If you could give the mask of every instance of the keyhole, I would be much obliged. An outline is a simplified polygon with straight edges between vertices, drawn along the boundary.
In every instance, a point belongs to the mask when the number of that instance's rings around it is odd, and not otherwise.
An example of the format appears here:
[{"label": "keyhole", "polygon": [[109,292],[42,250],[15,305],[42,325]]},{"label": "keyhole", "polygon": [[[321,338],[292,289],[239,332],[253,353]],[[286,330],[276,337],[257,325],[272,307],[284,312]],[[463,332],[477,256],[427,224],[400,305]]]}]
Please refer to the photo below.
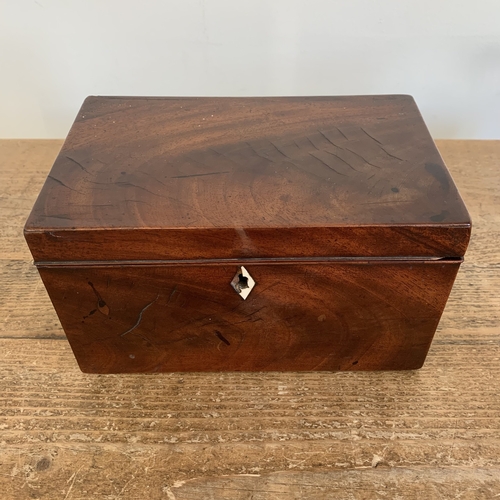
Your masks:
[{"label": "keyhole", "polygon": [[243,289],[249,288],[248,283],[248,278],[243,275],[244,274],[239,274],[238,277],[238,282],[236,286],[238,287],[239,291],[240,291]]}]

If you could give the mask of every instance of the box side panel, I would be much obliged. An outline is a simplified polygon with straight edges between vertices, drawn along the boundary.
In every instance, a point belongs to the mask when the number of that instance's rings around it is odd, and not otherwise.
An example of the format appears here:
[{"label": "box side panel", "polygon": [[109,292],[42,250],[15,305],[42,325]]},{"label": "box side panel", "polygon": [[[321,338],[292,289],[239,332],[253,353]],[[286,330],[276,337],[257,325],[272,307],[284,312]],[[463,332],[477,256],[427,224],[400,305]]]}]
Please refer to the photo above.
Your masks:
[{"label": "box side panel", "polygon": [[274,265],[266,264],[245,266],[256,284],[246,300],[242,300],[230,284],[238,269],[238,265],[197,265],[148,267],[132,266],[88,267],[84,268],[42,267],[40,272],[82,371],[93,373],[208,371],[390,370],[419,368],[423,363],[458,269],[460,262],[438,261],[424,263],[312,264]]}]

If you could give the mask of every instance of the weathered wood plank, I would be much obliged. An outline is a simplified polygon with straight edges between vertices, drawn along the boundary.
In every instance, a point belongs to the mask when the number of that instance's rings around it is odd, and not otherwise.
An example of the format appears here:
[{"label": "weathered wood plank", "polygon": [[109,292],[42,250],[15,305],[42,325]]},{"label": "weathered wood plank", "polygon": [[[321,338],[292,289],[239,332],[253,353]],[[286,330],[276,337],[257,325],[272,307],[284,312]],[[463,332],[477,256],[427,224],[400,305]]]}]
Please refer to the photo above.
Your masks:
[{"label": "weathered wood plank", "polygon": [[500,142],[464,141],[438,141],[439,147],[470,210],[474,225],[472,241],[423,370],[401,373],[298,373],[184,374],[91,376],[79,371],[24,242],[21,228],[62,141],[0,141],[0,223],[3,229],[0,244],[0,482],[2,499],[94,499],[190,499],[397,498],[494,498],[500,494],[500,287],[500,198]]},{"label": "weathered wood plank", "polygon": [[393,469],[380,468],[362,471],[341,471],[309,472],[289,471],[263,475],[233,475],[217,478],[174,482],[172,486],[164,488],[169,498],[178,500],[219,499],[241,500],[245,499],[262,500],[271,498],[275,500],[342,498],[370,499],[375,498],[399,498],[419,500],[423,498],[457,498],[474,500],[493,498],[500,487],[499,469],[487,469],[445,468],[437,470],[428,470],[423,467],[417,467],[410,469],[403,468]]},{"label": "weathered wood plank", "polygon": [[59,140],[0,140],[0,225],[2,232],[2,238],[0,238],[0,259],[12,259],[31,260],[31,255],[24,240],[22,231],[27,218],[63,141]]},{"label": "weathered wood plank", "polygon": [[[442,492],[459,492],[473,486],[488,488],[484,492],[499,491],[498,474],[500,467],[500,389],[496,383],[500,375],[500,346],[493,342],[480,345],[458,344],[434,344],[424,369],[414,372],[358,373],[303,373],[179,374],[99,376],[80,374],[65,341],[5,339],[0,340],[0,385],[4,388],[0,397],[0,472],[12,498],[28,498],[31,492],[39,498],[64,497],[72,483],[71,498],[121,498],[139,498],[146,490],[151,498],[187,498],[198,493],[198,498],[230,498],[240,479],[236,477],[225,484],[221,474],[267,474],[277,471],[309,471],[309,476],[298,476],[297,485],[278,494],[293,495],[308,485],[330,487],[342,471],[354,471],[342,477],[351,484],[352,495],[371,484],[364,470],[371,467],[410,468],[421,467],[434,477],[425,488],[442,488]],[[396,473],[377,476],[377,488],[406,488],[407,476]],[[266,489],[272,481],[263,477],[248,487],[257,491]],[[172,488],[176,481],[201,478],[178,489]],[[490,468],[477,478],[470,470],[477,467]],[[461,468],[441,474],[442,467]],[[307,495],[327,493],[313,488]]]}]

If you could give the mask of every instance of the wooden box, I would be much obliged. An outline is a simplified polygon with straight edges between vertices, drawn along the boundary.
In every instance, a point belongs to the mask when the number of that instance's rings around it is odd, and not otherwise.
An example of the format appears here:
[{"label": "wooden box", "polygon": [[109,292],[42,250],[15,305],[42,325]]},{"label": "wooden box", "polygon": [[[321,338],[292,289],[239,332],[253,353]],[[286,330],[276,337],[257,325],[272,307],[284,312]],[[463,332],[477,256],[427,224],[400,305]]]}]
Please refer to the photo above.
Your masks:
[{"label": "wooden box", "polygon": [[83,105],[26,224],[25,235],[36,264],[82,371],[95,373],[183,371],[358,370],[416,369],[422,366],[468,243],[471,225],[469,215],[411,96],[384,96],[268,98],[150,98],[88,97]]}]

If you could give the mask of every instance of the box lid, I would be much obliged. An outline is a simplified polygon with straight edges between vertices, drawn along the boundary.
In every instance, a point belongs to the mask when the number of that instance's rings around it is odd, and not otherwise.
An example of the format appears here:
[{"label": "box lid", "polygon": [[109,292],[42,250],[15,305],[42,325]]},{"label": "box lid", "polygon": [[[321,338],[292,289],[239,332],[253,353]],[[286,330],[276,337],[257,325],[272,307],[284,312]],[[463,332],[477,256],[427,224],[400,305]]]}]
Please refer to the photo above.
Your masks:
[{"label": "box lid", "polygon": [[465,253],[470,233],[470,217],[423,121],[412,97],[401,95],[382,96],[246,98],[195,98],[87,97],[48,176],[24,229],[35,261],[232,259],[247,258],[399,257],[460,257]]}]

